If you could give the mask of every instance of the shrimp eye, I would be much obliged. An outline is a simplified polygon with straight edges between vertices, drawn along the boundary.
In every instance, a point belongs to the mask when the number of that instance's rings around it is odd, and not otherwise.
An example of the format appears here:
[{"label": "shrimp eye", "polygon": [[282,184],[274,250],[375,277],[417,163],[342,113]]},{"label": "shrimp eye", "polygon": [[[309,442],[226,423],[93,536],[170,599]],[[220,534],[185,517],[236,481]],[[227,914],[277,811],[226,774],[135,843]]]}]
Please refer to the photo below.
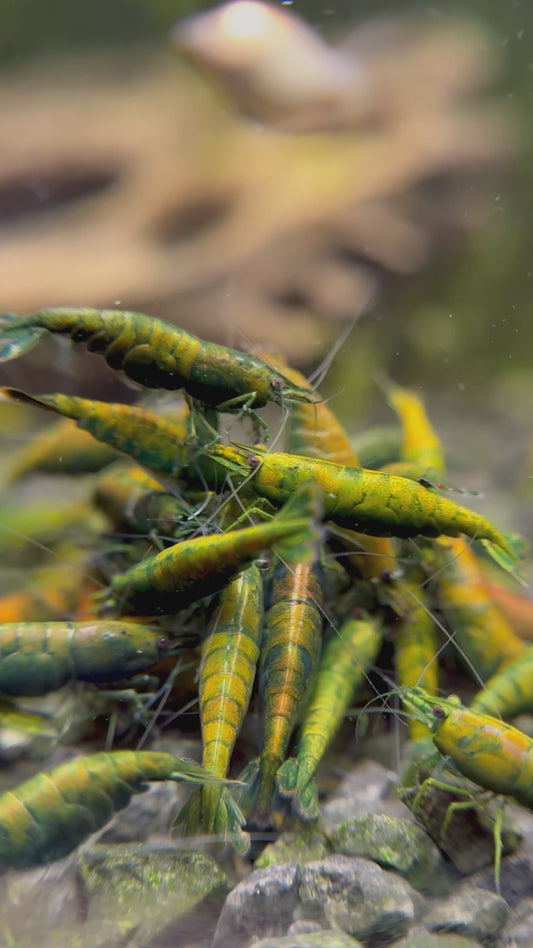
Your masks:
[{"label": "shrimp eye", "polygon": [[444,720],[446,716],[445,710],[440,706],[434,706],[432,709],[432,715],[439,720]]},{"label": "shrimp eye", "polygon": [[270,383],[273,391],[277,392],[281,392],[285,388],[286,384],[285,380],[277,375],[276,377],[272,378]]},{"label": "shrimp eye", "polygon": [[171,645],[170,640],[164,636],[160,636],[157,641],[157,648],[160,650],[164,650],[168,649]]},{"label": "shrimp eye", "polygon": [[250,468],[255,469],[260,466],[261,462],[261,461],[260,457],[256,456],[250,456],[247,462]]}]

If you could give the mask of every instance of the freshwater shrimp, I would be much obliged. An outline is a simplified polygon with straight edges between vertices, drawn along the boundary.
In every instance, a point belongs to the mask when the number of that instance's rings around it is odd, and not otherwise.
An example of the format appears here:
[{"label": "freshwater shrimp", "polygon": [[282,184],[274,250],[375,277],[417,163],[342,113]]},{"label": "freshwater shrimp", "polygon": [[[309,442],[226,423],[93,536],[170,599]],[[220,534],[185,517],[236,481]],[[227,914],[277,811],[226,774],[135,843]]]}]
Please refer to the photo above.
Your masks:
[{"label": "freshwater shrimp", "polygon": [[90,433],[94,438],[135,461],[147,472],[163,482],[174,484],[181,473],[194,465],[195,446],[189,442],[187,425],[160,416],[139,407],[118,403],[108,403],[65,395],[59,393],[33,397],[15,389],[7,388],[0,391],[6,398],[52,411],[75,420],[78,427]]},{"label": "freshwater shrimp", "polygon": [[[408,570],[407,576],[387,586],[384,592],[387,600],[396,613],[396,620],[392,627],[394,635],[394,660],[400,688],[419,685],[429,693],[436,694],[438,687],[438,664],[435,657],[438,652],[436,638],[437,628],[431,611],[426,602],[422,571],[416,567]],[[428,736],[428,728],[416,718],[408,721],[410,739],[414,741],[425,741]]]},{"label": "freshwater shrimp", "polygon": [[312,481],[322,490],[325,517],[342,527],[373,535],[407,537],[420,535],[434,537],[442,535],[457,536],[463,533],[479,540],[502,567],[516,574],[516,558],[508,537],[500,532],[483,516],[448,499],[407,478],[354,467],[345,467],[328,462],[237,445],[241,450],[240,458],[229,460],[215,444],[209,451],[209,455],[242,478],[246,471],[251,472],[250,484],[259,495],[278,505],[286,501],[300,485]]},{"label": "freshwater shrimp", "polygon": [[90,352],[101,355],[111,368],[124,371],[131,380],[149,388],[160,388],[172,391],[183,388],[193,397],[210,406],[225,410],[262,407],[271,401],[281,404],[295,400],[313,401],[315,396],[290,384],[284,376],[252,356],[199,338],[167,322],[136,312],[112,310],[49,308],[27,317],[20,317],[9,314],[0,317],[0,362],[17,358],[33,348],[40,339],[50,333],[70,335],[73,341],[85,343]]},{"label": "freshwater shrimp", "polygon": [[270,522],[212,536],[203,536],[181,542],[139,563],[124,573],[113,577],[102,610],[107,613],[170,614],[197,600],[219,591],[253,562],[263,550],[275,547],[285,555],[289,548],[315,539],[317,531],[307,515],[309,504],[309,488],[305,487]]},{"label": "freshwater shrimp", "polygon": [[[325,401],[308,404],[301,402],[293,404],[287,420],[286,451],[291,454],[331,461],[340,465],[359,466],[359,461],[346,432],[336,416]],[[343,564],[348,569],[352,568],[364,579],[378,578],[385,572],[392,572],[395,567],[395,554],[390,540],[384,537],[369,537],[348,530],[335,532],[336,543],[346,554],[343,558]],[[292,383],[313,392],[311,386],[299,371],[285,365],[283,361],[269,357],[269,361],[281,368]]]},{"label": "freshwater shrimp", "polygon": [[516,635],[503,614],[492,601],[485,588],[483,574],[478,558],[467,541],[462,537],[455,539],[440,538],[435,547],[447,556],[436,575],[435,580],[438,587],[440,603],[452,629],[455,643],[470,665],[484,681],[505,665],[518,659],[526,653],[526,643]]},{"label": "freshwater shrimp", "polygon": [[277,771],[276,778],[278,792],[282,796],[291,798],[296,812],[305,820],[315,819],[318,815],[318,795],[314,776],[321,759],[341,724],[347,709],[353,700],[369,666],[375,661],[382,642],[382,628],[379,620],[368,618],[350,619],[324,645],[316,678],[300,732],[296,756],[285,761]]},{"label": "freshwater shrimp", "polygon": [[221,782],[218,778],[204,770],[199,764],[166,753],[143,751],[118,751],[113,753],[101,752],[71,760],[47,772],[40,773],[12,790],[0,795],[0,867],[5,868],[23,868],[48,863],[67,855],[91,834],[106,824],[117,810],[124,808],[129,802],[133,793],[146,791],[148,781],[179,780],[194,782]]},{"label": "freshwater shrimp", "polygon": [[[203,748],[202,765],[209,771],[222,778],[226,777],[232,753],[249,705],[260,650],[263,619],[263,605],[262,576],[257,566],[251,566],[223,590],[219,607],[215,614],[211,629],[203,641],[199,681],[199,698]],[[178,818],[188,836],[200,831],[225,839],[230,838],[233,846],[241,852],[246,851],[249,845],[249,836],[241,830],[245,820],[237,805],[221,785],[205,785],[193,794]]]},{"label": "freshwater shrimp", "polygon": [[443,474],[445,470],[445,461],[441,443],[432,426],[427,416],[423,402],[416,393],[388,381],[382,383],[389,403],[401,420],[403,440],[401,450],[401,458],[403,462],[413,463],[422,469],[439,474]]},{"label": "freshwater shrimp", "polygon": [[0,692],[12,696],[39,696],[58,689],[71,680],[103,684],[133,676],[155,664],[160,656],[172,648],[171,641],[152,629],[133,623],[91,620],[83,622],[13,622],[0,624]]},{"label": "freshwater shrimp", "polygon": [[[400,693],[403,702],[415,716],[431,730],[434,745],[444,757],[449,757],[459,772],[468,779],[482,788],[504,797],[510,797],[528,809],[533,810],[533,740],[524,733],[494,717],[464,707],[456,696],[443,699],[429,695],[421,688],[403,688]],[[501,831],[504,810],[500,807],[494,830],[496,887],[499,891],[502,846]],[[434,778],[428,778],[434,785],[449,789],[446,784]]]},{"label": "freshwater shrimp", "polygon": [[188,500],[165,491],[164,487],[140,468],[117,465],[98,478],[93,494],[93,502],[110,520],[116,531],[131,531],[137,534],[153,537],[162,546],[166,540],[179,540],[195,532],[202,532],[205,518],[209,521],[221,500],[215,493],[188,495]]}]

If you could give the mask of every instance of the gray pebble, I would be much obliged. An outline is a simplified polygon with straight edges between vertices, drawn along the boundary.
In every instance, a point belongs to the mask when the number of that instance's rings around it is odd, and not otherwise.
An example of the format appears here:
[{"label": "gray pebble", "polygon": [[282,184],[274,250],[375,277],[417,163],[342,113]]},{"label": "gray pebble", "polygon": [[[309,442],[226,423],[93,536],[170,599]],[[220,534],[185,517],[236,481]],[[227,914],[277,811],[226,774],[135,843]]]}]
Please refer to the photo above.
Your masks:
[{"label": "gray pebble", "polygon": [[441,931],[452,932],[483,941],[498,934],[507,920],[509,909],[507,903],[500,896],[467,883],[459,888],[448,898],[433,907],[424,919],[425,926],[431,931]]}]

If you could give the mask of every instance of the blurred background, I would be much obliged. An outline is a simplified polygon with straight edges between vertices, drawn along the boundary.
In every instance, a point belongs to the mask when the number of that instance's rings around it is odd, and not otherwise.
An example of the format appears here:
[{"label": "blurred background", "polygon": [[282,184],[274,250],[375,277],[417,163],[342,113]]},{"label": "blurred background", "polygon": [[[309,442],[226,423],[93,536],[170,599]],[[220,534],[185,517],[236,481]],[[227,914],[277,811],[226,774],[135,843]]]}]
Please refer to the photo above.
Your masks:
[{"label": "blurred background", "polygon": [[[25,313],[53,304],[140,309],[228,345],[279,350],[308,373],[330,357],[331,364],[321,389],[352,432],[394,421],[375,382],[381,371],[423,392],[462,485],[488,492],[482,510],[507,527],[533,532],[532,331],[529,300],[533,275],[533,125],[533,7],[517,0],[467,0],[443,3],[366,0],[356,3],[235,4],[221,11],[190,0],[97,0],[75,5],[68,0],[5,0],[0,6],[2,146],[0,150],[0,310]],[[98,361],[49,341],[18,362],[1,366],[0,381],[30,390],[116,396],[116,383]]]}]

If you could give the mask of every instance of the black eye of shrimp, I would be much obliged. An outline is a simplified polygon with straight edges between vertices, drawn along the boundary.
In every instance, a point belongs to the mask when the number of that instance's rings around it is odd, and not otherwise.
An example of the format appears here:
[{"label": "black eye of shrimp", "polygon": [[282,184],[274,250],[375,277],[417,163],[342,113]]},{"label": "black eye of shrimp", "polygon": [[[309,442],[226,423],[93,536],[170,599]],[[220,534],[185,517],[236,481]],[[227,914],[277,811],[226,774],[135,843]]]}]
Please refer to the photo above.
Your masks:
[{"label": "black eye of shrimp", "polygon": [[277,392],[281,392],[286,386],[286,381],[281,377],[277,376],[272,379],[271,380],[270,384],[273,391]]},{"label": "black eye of shrimp", "polygon": [[444,720],[446,716],[445,710],[440,706],[434,706],[431,713],[436,719],[440,720]]},{"label": "black eye of shrimp", "polygon": [[251,469],[255,469],[260,466],[261,462],[261,461],[260,457],[256,456],[252,456],[250,457],[249,457],[247,462],[249,466]]}]

